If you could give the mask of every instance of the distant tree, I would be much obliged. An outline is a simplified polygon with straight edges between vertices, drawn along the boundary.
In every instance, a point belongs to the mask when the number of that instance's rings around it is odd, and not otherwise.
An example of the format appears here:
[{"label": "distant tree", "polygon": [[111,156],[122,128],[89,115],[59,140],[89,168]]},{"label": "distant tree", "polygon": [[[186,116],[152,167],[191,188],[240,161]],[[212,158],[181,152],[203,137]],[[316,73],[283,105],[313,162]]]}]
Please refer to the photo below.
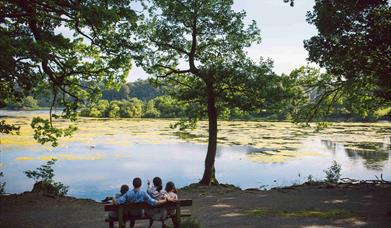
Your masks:
[{"label": "distant tree", "polygon": [[[28,95],[34,90],[52,90],[53,98],[51,103],[52,107],[59,101],[65,109],[62,117],[74,120],[78,109],[83,101],[89,99],[95,99],[100,96],[100,86],[112,87],[124,81],[131,66],[129,51],[136,48],[127,41],[139,16],[130,8],[131,0],[85,1],[57,1],[47,0],[35,1],[31,0],[19,1],[6,0],[1,2],[0,17],[0,48],[1,52],[0,65],[0,107],[5,106],[5,100],[19,100]],[[34,131],[35,137],[40,143],[55,141],[58,136],[62,136],[74,127],[66,129],[55,129],[51,123],[53,115],[50,115],[50,120],[48,126],[43,118],[33,120],[36,128]],[[64,35],[64,29],[71,35]]]},{"label": "distant tree", "polygon": [[89,117],[93,117],[98,118],[102,117],[102,114],[100,110],[96,107],[91,107],[91,109],[89,111]]},{"label": "distant tree", "polygon": [[146,103],[145,108],[144,117],[149,118],[155,118],[160,117],[160,113],[161,114],[157,108],[155,106],[155,102],[154,100],[150,100]]},{"label": "distant tree", "polygon": [[134,118],[138,118],[142,117],[143,113],[143,109],[144,103],[140,100],[136,98],[132,98],[128,100],[122,100],[121,104],[120,105],[120,115],[121,117]]},{"label": "distant tree", "polygon": [[121,100],[125,99],[125,100],[129,98],[129,88],[127,84],[123,83],[119,88],[120,89],[112,89],[104,90],[102,94],[102,98],[105,99],[112,101],[110,100]]},{"label": "distant tree", "polygon": [[100,112],[102,117],[107,117],[108,115],[108,113],[110,105],[108,100],[99,100],[97,104],[97,108]]},{"label": "distant tree", "polygon": [[28,96],[24,97],[18,101],[8,101],[8,103],[7,107],[11,109],[36,109],[40,106],[38,106],[38,101],[31,96]]},{"label": "distant tree", "polygon": [[151,100],[154,104],[155,108],[157,109],[160,114],[160,117],[167,118],[174,118],[183,117],[185,113],[184,113],[186,108],[184,104],[181,103],[176,99],[170,96],[166,95],[164,96],[160,96],[155,98]]},{"label": "distant tree", "polygon": [[134,97],[140,99],[144,101],[150,100],[158,96],[164,95],[160,88],[156,88],[152,86],[149,80],[138,80],[127,84],[129,88],[129,95],[130,97]]},{"label": "distant tree", "polygon": [[22,104],[24,108],[33,109],[37,109],[38,107],[38,101],[31,96],[29,96],[25,97],[22,101]]},{"label": "distant tree", "polygon": [[110,108],[108,113],[108,117],[111,118],[118,118],[120,117],[120,113],[121,109],[120,110],[121,102],[119,101],[111,101],[110,104]]},{"label": "distant tree", "polygon": [[356,118],[360,120],[373,120],[377,118],[375,113],[380,109],[384,109],[391,106],[390,102],[387,102],[382,98],[373,95],[374,85],[372,83],[360,82],[353,83],[349,86],[342,84],[338,84],[334,81],[335,76],[326,72],[322,73],[319,69],[308,67],[301,67],[292,71],[289,76],[285,76],[287,84],[285,93],[291,97],[291,99],[285,99],[286,102],[285,107],[290,109],[289,113],[293,114],[293,120],[297,122],[322,121],[329,118],[337,118],[342,117],[349,118]]},{"label": "distant tree", "polygon": [[[268,61],[262,61],[255,63],[246,57],[245,48],[256,42],[260,42],[259,31],[254,21],[247,26],[243,22],[246,12],[235,12],[231,7],[234,1],[230,0],[178,1],[154,0],[147,7],[150,14],[146,16],[145,23],[139,25],[138,40],[139,44],[146,44],[146,48],[137,53],[134,58],[148,73],[154,76],[169,89],[171,95],[189,104],[188,116],[192,119],[202,118],[207,115],[209,123],[209,130],[208,149],[205,161],[205,170],[200,183],[208,185],[216,182],[214,165],[215,161],[217,141],[217,122],[218,114],[217,103],[221,107],[239,107],[243,110],[257,109],[272,103],[271,98],[279,98],[281,88],[278,77],[271,71],[272,63]],[[160,111],[158,102],[156,106]]]},{"label": "distant tree", "polygon": [[314,24],[318,29],[318,34],[310,39],[305,41],[305,47],[309,52],[309,60],[318,64],[326,69],[328,73],[323,76],[328,77],[327,82],[330,85],[328,90],[324,90],[325,96],[320,96],[320,100],[335,99],[339,96],[334,94],[352,93],[349,99],[352,102],[368,104],[372,102],[371,107],[374,104],[390,103],[391,99],[391,15],[391,6],[389,1],[385,0],[375,0],[371,1],[359,0],[355,1],[347,0],[316,0],[313,12],[308,13],[307,20],[310,24]]}]

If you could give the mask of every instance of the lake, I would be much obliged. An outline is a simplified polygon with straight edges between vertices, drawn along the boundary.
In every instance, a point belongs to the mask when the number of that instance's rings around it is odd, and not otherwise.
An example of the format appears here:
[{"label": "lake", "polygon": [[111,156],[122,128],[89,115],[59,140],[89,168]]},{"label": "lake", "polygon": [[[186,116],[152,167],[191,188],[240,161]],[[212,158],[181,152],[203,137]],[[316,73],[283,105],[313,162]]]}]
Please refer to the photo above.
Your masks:
[{"label": "lake", "polygon": [[[114,195],[122,184],[130,185],[133,177],[140,176],[144,182],[158,175],[166,182],[170,180],[175,182],[178,188],[198,181],[202,177],[204,160],[207,148],[207,122],[201,121],[197,129],[181,132],[168,127],[176,120],[150,119],[104,119],[82,118],[78,120],[79,130],[70,138],[61,139],[58,147],[53,148],[48,145],[40,145],[34,141],[30,124],[32,117],[36,115],[47,115],[46,111],[32,112],[0,111],[1,119],[21,126],[21,135],[1,135],[0,154],[0,167],[5,176],[0,179],[6,182],[6,193],[18,193],[31,190],[34,182],[26,177],[23,171],[35,169],[51,158],[58,158],[55,167],[55,180],[70,186],[68,195],[99,200],[108,195]],[[267,188],[303,183],[307,180],[308,175],[312,175],[315,179],[322,180],[325,176],[324,171],[335,161],[342,165],[342,176],[357,179],[375,179],[382,174],[384,179],[391,180],[391,122],[375,123],[334,123],[327,129],[317,132],[312,128],[303,127],[286,122],[265,122],[219,121],[218,148],[216,160],[216,176],[221,183],[233,184],[243,189],[250,188]],[[56,122],[56,126],[67,126],[67,122]]]}]

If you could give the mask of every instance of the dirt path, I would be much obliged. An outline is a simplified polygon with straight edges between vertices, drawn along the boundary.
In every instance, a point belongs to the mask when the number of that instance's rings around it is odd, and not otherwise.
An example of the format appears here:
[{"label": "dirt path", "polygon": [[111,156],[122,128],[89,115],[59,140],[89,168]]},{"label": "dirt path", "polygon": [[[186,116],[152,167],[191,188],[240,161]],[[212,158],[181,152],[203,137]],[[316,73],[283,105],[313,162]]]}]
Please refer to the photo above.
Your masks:
[{"label": "dirt path", "polygon": [[[179,191],[180,198],[193,198],[192,214],[194,218],[199,221],[202,227],[312,227],[316,226],[343,227],[359,226],[368,227],[389,227],[391,223],[391,185],[376,186],[371,185],[329,187],[304,186],[292,188],[266,191],[243,191],[228,187],[194,187]],[[102,205],[91,200],[82,200],[69,197],[59,198],[52,198],[29,193],[18,195],[0,196],[0,227],[109,227],[103,222],[104,214]],[[138,222],[136,227],[145,227],[146,223]]]}]

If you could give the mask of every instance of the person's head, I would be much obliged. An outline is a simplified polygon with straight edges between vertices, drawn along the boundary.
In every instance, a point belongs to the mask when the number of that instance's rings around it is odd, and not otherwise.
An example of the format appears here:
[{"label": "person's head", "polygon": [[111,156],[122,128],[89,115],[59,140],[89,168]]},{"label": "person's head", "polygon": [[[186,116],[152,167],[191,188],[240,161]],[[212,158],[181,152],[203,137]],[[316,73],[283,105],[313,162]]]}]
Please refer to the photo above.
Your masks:
[{"label": "person's head", "polygon": [[136,188],[140,188],[142,184],[142,182],[140,178],[138,177],[137,177],[133,179],[133,187]]},{"label": "person's head", "polygon": [[129,190],[129,186],[127,185],[122,185],[120,189],[120,193],[123,195],[124,194]]},{"label": "person's head", "polygon": [[169,181],[169,183],[168,181],[165,188],[166,192],[176,192],[175,184],[173,182]]},{"label": "person's head", "polygon": [[162,189],[162,181],[160,177],[156,177],[154,178],[153,179],[153,183],[156,188],[156,190],[160,192]]}]

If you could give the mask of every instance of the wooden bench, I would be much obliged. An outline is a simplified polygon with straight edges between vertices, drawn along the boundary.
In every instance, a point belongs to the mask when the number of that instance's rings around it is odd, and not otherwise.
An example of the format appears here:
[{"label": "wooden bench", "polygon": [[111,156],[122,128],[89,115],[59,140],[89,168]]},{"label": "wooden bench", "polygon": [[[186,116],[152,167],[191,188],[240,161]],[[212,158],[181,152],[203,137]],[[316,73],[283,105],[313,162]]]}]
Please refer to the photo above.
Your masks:
[{"label": "wooden bench", "polygon": [[129,216],[127,212],[133,209],[147,209],[158,208],[175,209],[176,213],[171,217],[175,228],[180,227],[181,221],[181,217],[187,217],[191,216],[190,210],[181,210],[181,206],[182,207],[192,206],[192,200],[187,199],[183,199],[175,202],[168,202],[164,204],[157,206],[151,206],[146,203],[130,203],[121,205],[105,204],[104,207],[104,211],[109,212],[117,212],[118,217],[107,217],[104,221],[109,223],[109,227],[112,228],[114,227],[114,222],[118,222],[120,228],[126,227],[125,226],[126,221],[146,220],[150,219],[144,215],[135,217],[133,216]]}]

